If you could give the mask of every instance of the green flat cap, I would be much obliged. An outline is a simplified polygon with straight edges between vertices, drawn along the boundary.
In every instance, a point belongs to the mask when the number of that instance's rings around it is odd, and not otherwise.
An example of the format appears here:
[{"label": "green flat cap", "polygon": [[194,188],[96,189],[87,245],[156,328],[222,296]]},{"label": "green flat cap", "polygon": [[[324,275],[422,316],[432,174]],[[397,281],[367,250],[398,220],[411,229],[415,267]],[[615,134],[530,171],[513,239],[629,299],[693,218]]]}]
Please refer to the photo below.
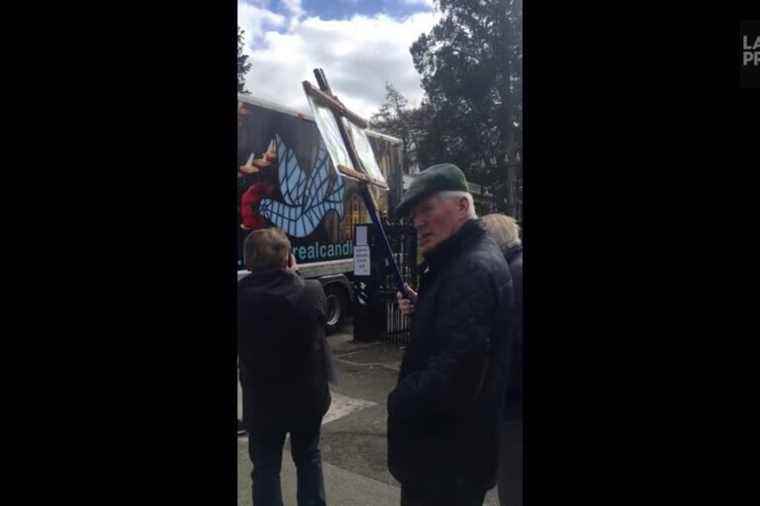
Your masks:
[{"label": "green flat cap", "polygon": [[408,191],[403,195],[402,199],[395,212],[396,217],[400,218],[406,216],[415,205],[425,198],[435,193],[446,191],[458,191],[469,192],[469,188],[464,173],[456,165],[449,163],[444,163],[431,166],[414,177],[411,182]]}]

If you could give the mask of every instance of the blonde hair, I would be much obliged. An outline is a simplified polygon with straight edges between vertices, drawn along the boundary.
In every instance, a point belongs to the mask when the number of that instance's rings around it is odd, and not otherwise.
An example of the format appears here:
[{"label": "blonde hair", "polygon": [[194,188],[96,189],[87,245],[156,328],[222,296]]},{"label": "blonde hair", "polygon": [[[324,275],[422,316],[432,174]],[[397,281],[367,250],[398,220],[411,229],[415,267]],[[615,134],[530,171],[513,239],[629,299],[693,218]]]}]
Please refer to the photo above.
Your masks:
[{"label": "blonde hair", "polygon": [[507,215],[494,213],[482,217],[480,221],[484,226],[487,232],[502,249],[507,249],[517,245],[521,244],[520,235],[520,228],[516,220],[512,217]]},{"label": "blonde hair", "polygon": [[252,272],[256,269],[278,268],[287,266],[291,248],[290,242],[286,234],[278,228],[272,227],[251,232],[246,239],[244,245],[244,256],[246,265]]}]

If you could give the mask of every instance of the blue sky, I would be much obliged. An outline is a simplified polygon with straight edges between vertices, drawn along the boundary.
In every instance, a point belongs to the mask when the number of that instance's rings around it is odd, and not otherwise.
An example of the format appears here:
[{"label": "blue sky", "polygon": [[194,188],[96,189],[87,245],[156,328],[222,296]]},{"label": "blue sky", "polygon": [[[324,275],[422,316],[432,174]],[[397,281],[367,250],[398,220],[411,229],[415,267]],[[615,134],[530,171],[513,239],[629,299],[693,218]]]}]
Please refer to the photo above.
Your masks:
[{"label": "blue sky", "polygon": [[[302,5],[307,15],[318,16],[324,19],[346,19],[356,14],[371,16],[380,13],[384,13],[395,18],[402,18],[418,12],[429,10],[424,2],[405,2],[401,0],[303,0]],[[279,4],[279,0],[275,2]]]},{"label": "blue sky", "polygon": [[303,80],[314,80],[311,69],[319,67],[324,69],[333,89],[346,105],[367,118],[379,108],[385,97],[385,82],[390,82],[414,104],[423,97],[419,75],[413,67],[409,46],[422,34],[430,31],[440,15],[433,7],[433,0],[238,0],[238,24],[245,32],[246,53],[254,64],[246,79],[247,88],[255,95],[304,112],[308,110],[301,86]]},{"label": "blue sky", "polygon": [[[380,13],[384,13],[395,18],[402,18],[418,12],[430,10],[431,1],[419,0],[301,0],[300,5],[306,15],[326,19],[347,19],[356,14],[370,16]],[[284,13],[288,11],[288,3],[281,0],[260,1],[254,0],[242,0],[238,3],[245,3],[262,6],[268,4],[268,8],[275,12]]]}]

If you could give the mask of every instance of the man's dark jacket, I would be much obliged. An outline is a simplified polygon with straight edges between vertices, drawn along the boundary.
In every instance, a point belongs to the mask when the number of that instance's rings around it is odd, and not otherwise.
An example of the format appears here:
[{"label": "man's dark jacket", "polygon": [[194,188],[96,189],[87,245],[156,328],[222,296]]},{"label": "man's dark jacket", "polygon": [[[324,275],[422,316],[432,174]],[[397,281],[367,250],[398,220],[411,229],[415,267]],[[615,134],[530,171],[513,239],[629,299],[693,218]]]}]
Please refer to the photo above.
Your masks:
[{"label": "man's dark jacket", "polygon": [[304,280],[294,273],[278,269],[257,271],[238,282],[238,338],[245,427],[254,432],[272,429],[292,431],[311,429],[327,411],[331,400],[327,380],[325,357],[325,322],[326,300],[321,284],[314,280]]},{"label": "man's dark jacket", "polygon": [[471,486],[485,489],[494,486],[498,459],[498,438],[508,362],[505,358],[510,345],[509,322],[513,290],[510,272],[502,252],[476,219],[470,220],[453,236],[439,245],[426,259],[427,270],[423,275],[414,315],[412,340],[403,359],[398,384],[388,397],[388,452],[389,468],[393,476],[408,488],[424,491],[450,485],[454,479],[465,479]]},{"label": "man's dark jacket", "polygon": [[512,317],[512,345],[510,355],[510,364],[505,403],[505,420],[519,420],[522,416],[522,376],[523,330],[523,294],[522,290],[523,264],[522,245],[517,245],[504,250],[504,254],[509,266],[513,281],[514,293],[514,301]]}]

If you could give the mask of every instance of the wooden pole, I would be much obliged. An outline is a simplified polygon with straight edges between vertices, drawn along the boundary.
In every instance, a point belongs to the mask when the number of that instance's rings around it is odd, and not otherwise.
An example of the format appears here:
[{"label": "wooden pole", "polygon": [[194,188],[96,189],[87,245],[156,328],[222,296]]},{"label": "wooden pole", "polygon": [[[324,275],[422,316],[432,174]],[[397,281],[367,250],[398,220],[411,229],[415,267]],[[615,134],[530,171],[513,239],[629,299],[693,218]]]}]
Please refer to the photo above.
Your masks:
[{"label": "wooden pole", "polygon": [[303,85],[305,92],[324,105],[328,107],[334,112],[347,117],[351,122],[364,129],[368,128],[369,122],[356,114],[349,110],[333,96],[313,87],[309,81],[303,81]]}]

